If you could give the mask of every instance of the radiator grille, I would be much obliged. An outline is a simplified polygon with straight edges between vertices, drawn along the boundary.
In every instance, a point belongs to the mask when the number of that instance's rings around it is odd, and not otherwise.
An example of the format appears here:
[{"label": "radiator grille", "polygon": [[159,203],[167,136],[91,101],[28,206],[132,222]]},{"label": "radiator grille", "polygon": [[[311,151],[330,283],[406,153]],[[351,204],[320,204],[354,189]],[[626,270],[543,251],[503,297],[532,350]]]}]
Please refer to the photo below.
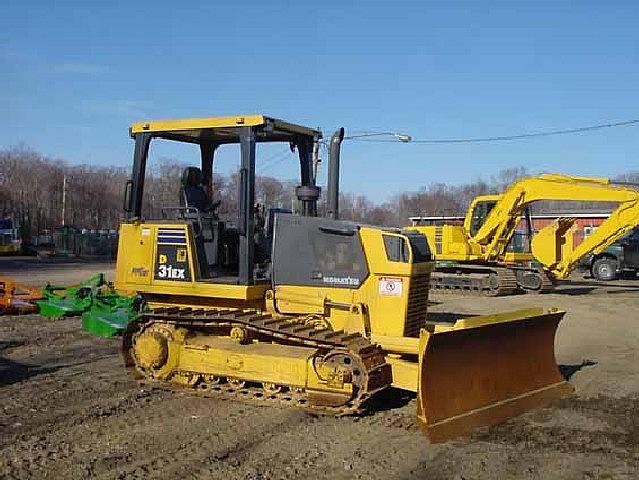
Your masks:
[{"label": "radiator grille", "polygon": [[404,332],[404,336],[409,337],[418,337],[420,329],[424,327],[426,321],[428,304],[428,299],[430,280],[430,273],[411,276],[408,298],[408,302],[405,327]]}]

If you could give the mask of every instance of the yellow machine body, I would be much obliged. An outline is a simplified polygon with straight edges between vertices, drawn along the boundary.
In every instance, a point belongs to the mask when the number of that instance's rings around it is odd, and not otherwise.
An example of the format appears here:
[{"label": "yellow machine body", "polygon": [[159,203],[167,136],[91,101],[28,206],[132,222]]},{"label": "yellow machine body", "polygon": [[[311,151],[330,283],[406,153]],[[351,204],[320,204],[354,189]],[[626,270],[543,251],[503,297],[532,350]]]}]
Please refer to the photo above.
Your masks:
[{"label": "yellow machine body", "polygon": [[[268,284],[249,286],[214,284],[196,281],[194,265],[188,260],[193,256],[192,241],[187,242],[185,264],[193,280],[187,283],[170,279],[155,280],[152,275],[164,265],[157,251],[157,233],[169,225],[144,222],[137,225],[122,224],[120,240],[122,252],[118,257],[116,281],[118,288],[138,292],[149,300],[151,308],[180,307],[184,310],[200,309],[211,312],[252,312],[286,318],[301,325],[310,319],[319,328],[329,326],[331,331],[358,334],[380,348],[377,360],[388,366],[378,384],[416,392],[418,396],[418,418],[431,441],[437,442],[468,433],[478,426],[496,423],[564,396],[572,390],[557,369],[554,357],[554,333],[565,312],[546,312],[536,309],[457,320],[453,325],[427,325],[428,285],[433,263],[392,262],[387,259],[382,236],[402,236],[363,226],[359,231],[371,275],[356,289],[280,285],[271,290]],[[350,381],[350,372],[337,366],[323,364],[319,371],[315,360],[320,349],[307,346],[280,344],[255,340],[245,342],[232,332],[224,335],[195,334],[185,324],[179,327],[156,325],[152,334],[141,337],[136,347],[137,361],[144,366],[162,365],[152,371],[155,379],[192,387],[214,385],[222,379],[231,385],[245,387],[245,383],[302,390],[321,407],[330,408],[353,395],[356,386]],[[390,279],[398,290],[388,295],[380,295],[380,284]],[[171,338],[168,342],[157,341],[157,336]],[[189,225],[183,225],[188,239]]]},{"label": "yellow machine body", "polygon": [[[452,324],[437,325],[427,322],[429,282],[435,264],[425,236],[415,231],[383,229],[323,218],[279,213],[275,218],[268,261],[256,260],[254,269],[233,275],[219,274],[203,256],[202,218],[186,216],[172,221],[144,219],[139,209],[141,192],[136,192],[134,177],[132,193],[133,215],[120,226],[116,279],[117,289],[136,292],[146,300],[148,308],[130,323],[122,338],[125,364],[137,378],[174,388],[185,388],[203,394],[298,406],[322,413],[341,415],[359,412],[379,391],[392,386],[417,393],[419,422],[433,442],[468,433],[477,426],[495,423],[566,394],[571,388],[560,375],[554,359],[554,333],[564,312],[530,310],[458,320]],[[230,141],[239,133],[248,186],[254,165],[250,158],[251,137],[300,141],[301,133],[316,136],[316,132],[279,121],[262,130],[266,117],[227,117],[218,120],[204,119],[136,124],[131,129],[137,144],[134,174],[143,175],[146,133],[186,141],[219,140],[218,133]],[[250,228],[239,231],[240,238],[254,239]],[[238,131],[231,124],[243,118]]]}]

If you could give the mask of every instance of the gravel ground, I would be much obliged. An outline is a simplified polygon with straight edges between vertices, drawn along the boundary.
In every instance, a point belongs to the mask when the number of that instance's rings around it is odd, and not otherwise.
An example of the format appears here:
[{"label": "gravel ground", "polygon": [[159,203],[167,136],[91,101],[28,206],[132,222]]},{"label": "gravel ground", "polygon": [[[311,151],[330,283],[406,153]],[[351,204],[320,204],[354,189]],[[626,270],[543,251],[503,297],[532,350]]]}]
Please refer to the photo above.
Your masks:
[{"label": "gravel ground", "polygon": [[[497,312],[533,306],[560,307],[569,311],[556,336],[558,363],[577,391],[573,397],[491,428],[485,428],[467,438],[430,446],[417,428],[415,396],[391,389],[376,403],[376,410],[365,416],[341,418],[320,417],[294,410],[259,406],[141,388],[126,375],[121,364],[118,339],[97,339],[82,332],[79,318],[51,321],[38,316],[0,317],[0,478],[167,478],[282,479],[296,478],[333,479],[553,479],[638,478],[639,468],[639,317],[639,281],[622,281],[602,285],[578,277],[561,285],[557,293],[492,299],[445,295],[433,296],[432,317],[443,319],[453,315]],[[25,259],[0,262],[0,272],[34,284],[72,283],[99,271],[107,271],[112,279],[112,264],[41,262]]]}]

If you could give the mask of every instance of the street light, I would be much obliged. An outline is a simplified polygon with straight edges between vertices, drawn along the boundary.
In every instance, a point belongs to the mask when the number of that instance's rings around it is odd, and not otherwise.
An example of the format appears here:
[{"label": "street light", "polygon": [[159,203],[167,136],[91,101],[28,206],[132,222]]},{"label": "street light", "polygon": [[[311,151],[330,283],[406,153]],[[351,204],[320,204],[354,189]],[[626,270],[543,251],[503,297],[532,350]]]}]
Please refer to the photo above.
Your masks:
[{"label": "street light", "polygon": [[370,137],[378,136],[382,136],[393,137],[400,141],[400,142],[407,143],[412,141],[412,136],[406,133],[390,132],[375,132],[373,133],[368,133],[353,135],[345,136],[344,139],[356,139]]}]

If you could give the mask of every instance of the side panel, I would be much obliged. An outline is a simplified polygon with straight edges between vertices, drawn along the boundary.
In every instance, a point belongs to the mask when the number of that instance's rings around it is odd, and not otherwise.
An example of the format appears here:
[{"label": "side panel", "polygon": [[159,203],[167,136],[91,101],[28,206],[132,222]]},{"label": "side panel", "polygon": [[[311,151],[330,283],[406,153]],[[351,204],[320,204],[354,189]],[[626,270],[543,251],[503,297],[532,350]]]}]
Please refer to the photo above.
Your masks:
[{"label": "side panel", "polygon": [[123,223],[120,227],[120,231],[116,269],[116,288],[121,291],[136,292],[150,295],[154,298],[162,298],[155,303],[183,305],[240,306],[245,305],[257,308],[262,308],[265,291],[270,288],[270,284],[264,284],[249,286],[230,283],[216,283],[215,279],[204,282],[198,280],[194,262],[195,254],[190,227],[186,224],[142,223]]},{"label": "side panel", "polygon": [[278,214],[275,223],[272,262],[274,286],[291,285],[325,288],[332,287],[357,289],[368,276],[366,260],[358,233],[358,227],[350,223],[321,218],[301,217],[288,214]]},{"label": "side panel", "polygon": [[149,225],[138,223],[123,223],[120,227],[117,259],[116,268],[116,288],[123,290],[131,290],[135,291],[138,287],[150,285],[153,274],[153,254],[155,247],[155,240],[154,229]]},{"label": "side panel", "polygon": [[165,227],[153,228],[156,235],[156,248],[154,256],[154,270],[153,283],[157,283],[163,281],[186,282],[191,283],[194,278],[193,271],[194,271],[192,259],[194,250],[190,241],[189,229],[185,226],[177,227]]},{"label": "side panel", "polygon": [[453,225],[444,225],[440,226],[426,226],[410,227],[406,230],[414,230],[427,236],[429,244],[438,261],[445,260],[465,261],[481,259],[481,250],[478,245],[474,247],[468,242],[467,233],[463,226]]},{"label": "side panel", "polygon": [[416,263],[396,261],[389,258],[385,245],[384,238],[390,236],[400,236],[379,229],[363,227],[360,232],[371,274],[359,293],[362,300],[368,307],[371,333],[375,335],[395,337],[416,337],[426,322],[430,276],[435,264],[432,260]]}]

